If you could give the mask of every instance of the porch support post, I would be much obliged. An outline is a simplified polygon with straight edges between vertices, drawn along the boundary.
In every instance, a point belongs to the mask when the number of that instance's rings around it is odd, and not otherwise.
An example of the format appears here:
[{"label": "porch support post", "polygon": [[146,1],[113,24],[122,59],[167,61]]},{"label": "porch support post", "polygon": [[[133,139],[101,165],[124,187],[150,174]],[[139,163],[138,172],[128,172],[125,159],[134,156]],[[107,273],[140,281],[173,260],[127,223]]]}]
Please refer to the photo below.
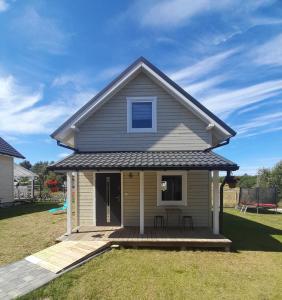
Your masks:
[{"label": "porch support post", "polygon": [[215,234],[219,234],[219,210],[220,202],[219,183],[219,171],[215,170],[214,172],[213,170],[213,233]]},{"label": "porch support post", "polygon": [[140,234],[144,234],[144,171],[140,171],[139,173],[140,181]]},{"label": "porch support post", "polygon": [[70,172],[67,172],[67,235],[70,235],[72,231],[72,200],[71,202],[72,194],[72,172],[68,171]]},{"label": "porch support post", "polygon": [[79,211],[78,194],[78,172],[77,170],[74,174],[74,188],[75,204],[75,209],[76,223],[75,221],[76,225],[75,225],[78,231],[80,224]]}]

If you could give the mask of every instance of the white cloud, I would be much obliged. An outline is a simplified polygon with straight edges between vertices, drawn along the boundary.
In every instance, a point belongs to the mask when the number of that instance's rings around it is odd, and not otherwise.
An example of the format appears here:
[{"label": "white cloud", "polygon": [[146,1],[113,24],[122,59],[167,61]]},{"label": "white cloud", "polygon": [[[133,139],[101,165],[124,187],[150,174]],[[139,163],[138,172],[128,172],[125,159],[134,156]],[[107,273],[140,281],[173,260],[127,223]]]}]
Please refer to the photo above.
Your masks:
[{"label": "white cloud", "polygon": [[31,90],[18,84],[16,80],[11,74],[7,76],[0,77],[0,114],[3,114],[3,112],[8,111],[18,112],[36,104],[38,102],[39,102],[42,96],[42,88],[40,88],[36,91]]},{"label": "white cloud", "polygon": [[95,91],[86,90],[82,92],[73,92],[71,89],[67,94],[63,94],[55,101],[51,101],[47,104],[43,104],[43,90],[42,86],[36,89],[32,89],[24,86],[18,82],[14,76],[9,75],[0,77],[0,132],[7,135],[14,134],[29,134],[50,133],[66,118],[79,108],[87,101],[92,98],[95,93]]},{"label": "white cloud", "polygon": [[9,3],[8,5],[7,1],[3,0],[0,0],[0,12],[3,12],[9,9]]},{"label": "white cloud", "polygon": [[115,76],[119,74],[124,68],[125,67],[120,65],[118,66],[110,67],[103,70],[97,74],[96,79],[101,80],[101,81],[111,79]]},{"label": "white cloud", "polygon": [[274,80],[261,83],[257,84],[247,87],[239,89],[219,92],[210,96],[206,96],[202,103],[215,113],[219,114],[226,117],[231,113],[248,105],[260,102],[269,98],[277,95],[282,92],[282,80]]},{"label": "white cloud", "polygon": [[[282,129],[282,115],[282,111],[280,112],[274,112],[257,117],[253,118],[251,121],[247,122],[244,124],[236,126],[237,131],[238,129],[238,134],[243,134],[248,132],[251,130],[255,129],[257,131],[253,133],[251,133],[247,136],[255,135],[259,133],[264,133],[276,131]],[[281,123],[279,126],[276,126],[268,128],[261,130],[258,133],[258,128],[271,125],[277,125],[277,123]]]},{"label": "white cloud", "polygon": [[282,34],[280,34],[264,44],[260,45],[262,46],[257,46],[253,52],[251,52],[251,55],[255,63],[259,64],[260,65],[274,65],[281,66],[282,64]]},{"label": "white cloud", "polygon": [[280,131],[282,132],[282,126],[276,126],[278,127],[274,127],[270,128],[257,131],[252,133],[240,135],[240,137],[246,138],[247,137],[255,136],[268,133]]},{"label": "white cloud", "polygon": [[170,74],[170,76],[173,80],[178,81],[190,81],[190,82],[194,81],[203,76],[215,70],[220,67],[225,60],[234,54],[239,50],[237,49],[231,49],[233,50],[226,51],[206,58],[195,64],[191,66],[186,67],[180,70],[174,72]]},{"label": "white cloud", "polygon": [[188,22],[193,17],[199,14],[202,14],[208,11],[212,11],[220,9],[226,8],[231,1],[229,0],[214,1],[208,0],[189,1],[187,0],[168,0],[166,1],[157,1],[152,5],[144,9],[144,13],[143,18],[140,19],[143,25],[155,26],[160,27],[165,27],[167,28],[177,26]]},{"label": "white cloud", "polygon": [[142,26],[149,26],[163,30],[185,25],[192,21],[196,17],[202,15],[214,13],[228,13],[229,21],[230,22],[232,17],[237,25],[239,19],[244,23],[246,19],[252,17],[254,11],[261,7],[271,4],[273,0],[250,1],[240,0],[223,0],[219,1],[209,0],[159,0],[155,1],[149,0],[145,0],[141,1],[134,1],[129,10],[125,13],[126,17],[130,17],[135,20],[138,20]]},{"label": "white cloud", "polygon": [[189,84],[183,88],[187,91],[187,92],[195,97],[200,97],[207,92],[207,90],[220,84],[224,82],[228,79],[228,77],[223,75],[219,75],[206,80],[200,81],[195,83]]},{"label": "white cloud", "polygon": [[53,19],[45,17],[38,12],[34,7],[28,7],[20,17],[16,18],[14,24],[18,34],[20,34],[28,39],[28,42],[31,48],[46,51],[52,54],[60,54],[65,53],[66,49],[70,36],[70,35],[62,30],[59,26],[57,21]]},{"label": "white cloud", "polygon": [[61,87],[70,84],[74,86],[75,88],[79,90],[80,89],[84,86],[89,83],[89,80],[85,73],[80,72],[78,73],[68,73],[60,75],[56,77],[55,78],[52,83],[52,86],[57,87]]},{"label": "white cloud", "polygon": [[[261,108],[262,107],[268,105],[277,105],[281,103],[282,103],[282,100],[274,100],[276,101],[271,101],[270,103],[270,101],[257,104],[256,105],[252,105],[240,110],[238,113],[239,115],[242,114],[252,111],[254,111]],[[275,94],[274,95],[275,97]]]},{"label": "white cloud", "polygon": [[70,155],[71,154],[71,150],[69,153],[65,152],[61,153],[58,154],[58,158],[61,159],[62,159]]}]

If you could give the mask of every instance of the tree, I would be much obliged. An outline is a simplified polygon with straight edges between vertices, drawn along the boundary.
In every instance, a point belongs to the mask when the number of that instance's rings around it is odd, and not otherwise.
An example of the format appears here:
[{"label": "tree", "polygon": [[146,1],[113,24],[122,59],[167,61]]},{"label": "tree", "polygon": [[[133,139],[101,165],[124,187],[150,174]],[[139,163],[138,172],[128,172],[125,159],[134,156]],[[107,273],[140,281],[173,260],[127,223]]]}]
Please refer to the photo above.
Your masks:
[{"label": "tree", "polygon": [[279,199],[281,199],[282,197],[282,159],[281,161],[277,163],[274,167],[270,169],[264,168],[259,170],[258,174],[259,178],[259,186],[262,187],[275,187],[277,190]]},{"label": "tree", "polygon": [[256,180],[257,182],[256,176],[251,176],[247,174],[244,174],[244,175],[240,177],[238,185],[240,186],[238,187],[247,188],[251,188],[255,186],[256,184]]},{"label": "tree", "polygon": [[25,160],[23,161],[19,164],[19,165],[26,169],[30,170],[32,168],[32,164],[29,162],[31,161]]},{"label": "tree", "polygon": [[48,172],[47,168],[49,164],[49,162],[47,161],[40,161],[36,163],[32,166],[32,171],[38,175],[38,179],[40,187],[40,197],[42,196],[41,192],[44,185],[44,183],[48,174]]},{"label": "tree", "polygon": [[265,188],[273,186],[272,185],[271,183],[272,179],[271,169],[265,168],[263,168],[258,170],[258,183],[259,187]]}]

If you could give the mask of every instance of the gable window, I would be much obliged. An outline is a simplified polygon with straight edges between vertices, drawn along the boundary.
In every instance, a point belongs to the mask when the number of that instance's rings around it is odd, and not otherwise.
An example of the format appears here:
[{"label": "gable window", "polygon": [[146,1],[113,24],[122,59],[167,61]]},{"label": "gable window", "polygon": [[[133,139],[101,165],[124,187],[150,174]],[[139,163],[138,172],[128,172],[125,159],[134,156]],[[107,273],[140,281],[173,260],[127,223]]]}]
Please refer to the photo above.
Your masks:
[{"label": "gable window", "polygon": [[158,176],[158,200],[157,202],[158,206],[165,205],[173,205],[171,206],[186,205],[187,203],[187,176],[186,172],[159,172],[157,178]]},{"label": "gable window", "polygon": [[127,97],[127,132],[156,132],[156,97]]}]

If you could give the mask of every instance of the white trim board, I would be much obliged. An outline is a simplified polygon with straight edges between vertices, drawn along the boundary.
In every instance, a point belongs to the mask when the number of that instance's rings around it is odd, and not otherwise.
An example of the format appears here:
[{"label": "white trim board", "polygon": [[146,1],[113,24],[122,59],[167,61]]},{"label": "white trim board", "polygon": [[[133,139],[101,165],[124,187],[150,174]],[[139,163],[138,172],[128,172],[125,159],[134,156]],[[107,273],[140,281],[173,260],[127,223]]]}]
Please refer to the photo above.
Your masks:
[{"label": "white trim board", "polygon": [[[149,97],[126,97],[127,101],[127,133],[145,133],[149,132],[153,133],[157,132],[157,97],[153,96]],[[139,102],[147,102],[152,103],[152,127],[150,128],[133,128],[132,125],[132,105],[133,103],[137,103]]]},{"label": "white trim board", "polygon": [[[163,172],[157,172],[157,206],[187,206],[187,171],[165,171]],[[164,176],[168,176],[170,175],[181,175],[182,177],[182,200],[180,201],[162,201],[161,196],[162,195],[161,190],[161,177]]]}]

